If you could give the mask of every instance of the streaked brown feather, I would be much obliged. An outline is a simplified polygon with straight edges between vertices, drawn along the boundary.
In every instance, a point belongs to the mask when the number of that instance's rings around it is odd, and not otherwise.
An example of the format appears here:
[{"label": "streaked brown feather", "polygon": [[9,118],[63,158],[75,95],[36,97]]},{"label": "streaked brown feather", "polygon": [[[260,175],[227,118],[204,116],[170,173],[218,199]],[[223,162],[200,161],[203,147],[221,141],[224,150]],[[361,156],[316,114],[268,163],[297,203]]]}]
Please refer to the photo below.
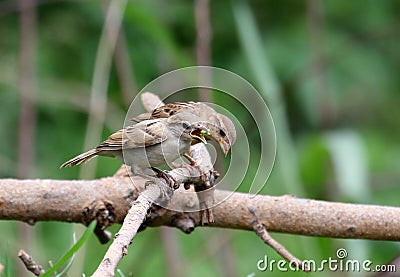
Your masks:
[{"label": "streaked brown feather", "polygon": [[145,147],[161,143],[167,139],[167,133],[158,131],[166,126],[159,120],[150,120],[147,122],[145,121],[118,131],[109,136],[108,138],[95,148],[79,155],[71,159],[60,166],[60,168],[71,166],[79,165],[88,161],[97,155],[112,156],[113,151],[122,151],[122,149],[129,149]]}]

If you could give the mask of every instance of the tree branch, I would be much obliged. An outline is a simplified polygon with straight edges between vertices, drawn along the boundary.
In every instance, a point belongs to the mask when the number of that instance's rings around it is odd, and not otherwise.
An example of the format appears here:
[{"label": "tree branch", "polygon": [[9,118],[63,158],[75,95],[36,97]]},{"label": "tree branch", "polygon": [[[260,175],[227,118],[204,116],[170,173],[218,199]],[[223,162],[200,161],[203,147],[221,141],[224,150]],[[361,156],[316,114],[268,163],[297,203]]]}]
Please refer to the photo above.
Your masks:
[{"label": "tree branch", "polygon": [[94,277],[99,276],[113,276],[116,268],[122,257],[128,254],[128,247],[146,216],[146,214],[151,205],[162,195],[162,191],[157,184],[150,183],[133,204],[126,217],[121,228],[114,238],[115,238],[113,242],[107,251],[102,261],[97,269],[92,276]]},{"label": "tree branch", "polygon": [[[248,194],[221,190],[216,189],[215,194],[215,203],[219,203],[214,209],[214,222],[208,226],[249,230],[253,230],[254,217],[247,208],[253,207],[256,212],[257,219],[271,232],[279,232],[312,236],[340,238],[350,238],[400,241],[400,208],[384,206],[339,203],[296,198],[292,196],[282,196],[278,197],[263,195],[257,195],[253,196]],[[140,191],[144,190],[144,180],[140,178],[135,179],[135,186],[125,172],[125,168],[121,168],[114,177],[91,180],[80,180],[76,181],[62,180],[32,180],[0,179],[0,219],[7,220],[18,220],[33,224],[37,221],[60,221],[84,223],[93,220],[97,213],[95,204],[99,201],[104,202],[111,219],[108,224],[122,223],[132,202],[138,197]],[[150,226],[173,226],[189,233],[194,230],[195,226],[201,226],[197,199],[191,195],[187,196],[183,188],[176,190],[170,204],[179,211],[167,210],[162,214],[149,215],[145,225]],[[182,213],[178,210],[186,210],[189,208],[194,211]]]},{"label": "tree branch", "polygon": [[249,209],[250,213],[254,215],[255,219],[253,223],[253,229],[256,233],[264,242],[264,243],[268,245],[276,251],[280,255],[291,263],[295,265],[300,269],[306,272],[310,272],[310,268],[306,265],[299,259],[292,254],[282,245],[273,238],[263,224],[260,223],[256,217],[254,209],[251,206]]},{"label": "tree branch", "polygon": [[[45,271],[41,265],[35,262],[31,256],[23,250],[20,250],[18,254],[18,256],[25,266],[27,270],[31,272],[35,275],[38,276],[42,275]],[[1,276],[1,271],[0,274]]]}]

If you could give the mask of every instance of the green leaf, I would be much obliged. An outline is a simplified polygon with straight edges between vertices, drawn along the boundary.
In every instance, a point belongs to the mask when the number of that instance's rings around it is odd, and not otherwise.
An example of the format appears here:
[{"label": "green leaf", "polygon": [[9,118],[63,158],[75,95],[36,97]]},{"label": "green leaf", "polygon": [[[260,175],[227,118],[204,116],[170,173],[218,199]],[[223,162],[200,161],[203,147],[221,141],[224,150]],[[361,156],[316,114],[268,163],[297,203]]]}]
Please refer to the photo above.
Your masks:
[{"label": "green leaf", "polygon": [[92,221],[80,239],[72,246],[70,250],[68,250],[64,256],[42,275],[40,276],[45,277],[49,277],[58,269],[70,259],[84,244],[92,235],[96,226],[97,222],[98,221]]}]

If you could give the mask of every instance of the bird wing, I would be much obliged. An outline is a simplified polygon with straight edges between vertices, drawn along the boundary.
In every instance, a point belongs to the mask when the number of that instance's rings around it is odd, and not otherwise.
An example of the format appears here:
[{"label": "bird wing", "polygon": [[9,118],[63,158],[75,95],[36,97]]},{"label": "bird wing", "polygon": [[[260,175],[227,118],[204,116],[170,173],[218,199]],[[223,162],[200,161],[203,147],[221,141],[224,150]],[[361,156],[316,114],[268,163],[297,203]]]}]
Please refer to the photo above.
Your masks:
[{"label": "bird wing", "polygon": [[170,103],[160,106],[156,108],[151,112],[142,113],[135,117],[131,119],[130,120],[135,123],[150,119],[163,118],[168,118],[173,115],[182,111],[189,112],[194,112],[196,115],[196,106],[198,103],[190,101],[191,102],[180,102]]},{"label": "bird wing", "polygon": [[195,102],[177,102],[173,103],[169,103],[159,107],[153,110],[151,114],[151,118],[167,118],[183,110],[186,112],[195,111],[196,107]]},{"label": "bird wing", "polygon": [[165,126],[165,120],[155,119],[157,120],[146,120],[134,125],[122,129],[111,135],[95,149],[102,150],[116,150],[137,148],[151,146],[162,142],[167,139],[167,134]]}]

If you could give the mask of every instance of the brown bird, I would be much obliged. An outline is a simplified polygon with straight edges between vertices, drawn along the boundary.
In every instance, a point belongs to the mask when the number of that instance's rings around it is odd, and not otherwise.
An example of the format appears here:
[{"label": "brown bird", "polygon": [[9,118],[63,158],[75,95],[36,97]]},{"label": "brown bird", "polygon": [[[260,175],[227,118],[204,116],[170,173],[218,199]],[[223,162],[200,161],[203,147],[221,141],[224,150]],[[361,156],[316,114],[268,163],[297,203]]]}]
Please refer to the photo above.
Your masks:
[{"label": "brown bird", "polygon": [[206,143],[204,136],[210,134],[208,129],[201,123],[199,117],[193,114],[184,112],[165,118],[159,118],[144,120],[133,125],[120,130],[110,136],[103,142],[95,148],[79,155],[62,164],[61,168],[69,166],[79,165],[88,161],[96,156],[108,156],[117,158],[131,167],[132,172],[137,175],[141,175],[141,168],[153,167],[163,165],[174,161],[187,151],[194,140]]},{"label": "brown bird", "polygon": [[217,112],[212,108],[204,103],[200,102],[176,102],[163,105],[156,108],[150,113],[143,113],[132,119],[133,122],[140,122],[147,119],[167,118],[180,113],[190,113],[198,116],[201,120],[203,125],[209,129],[210,135],[206,136],[207,138],[216,140],[219,144],[224,154],[227,155],[236,139],[236,131],[233,122],[226,116]]}]

